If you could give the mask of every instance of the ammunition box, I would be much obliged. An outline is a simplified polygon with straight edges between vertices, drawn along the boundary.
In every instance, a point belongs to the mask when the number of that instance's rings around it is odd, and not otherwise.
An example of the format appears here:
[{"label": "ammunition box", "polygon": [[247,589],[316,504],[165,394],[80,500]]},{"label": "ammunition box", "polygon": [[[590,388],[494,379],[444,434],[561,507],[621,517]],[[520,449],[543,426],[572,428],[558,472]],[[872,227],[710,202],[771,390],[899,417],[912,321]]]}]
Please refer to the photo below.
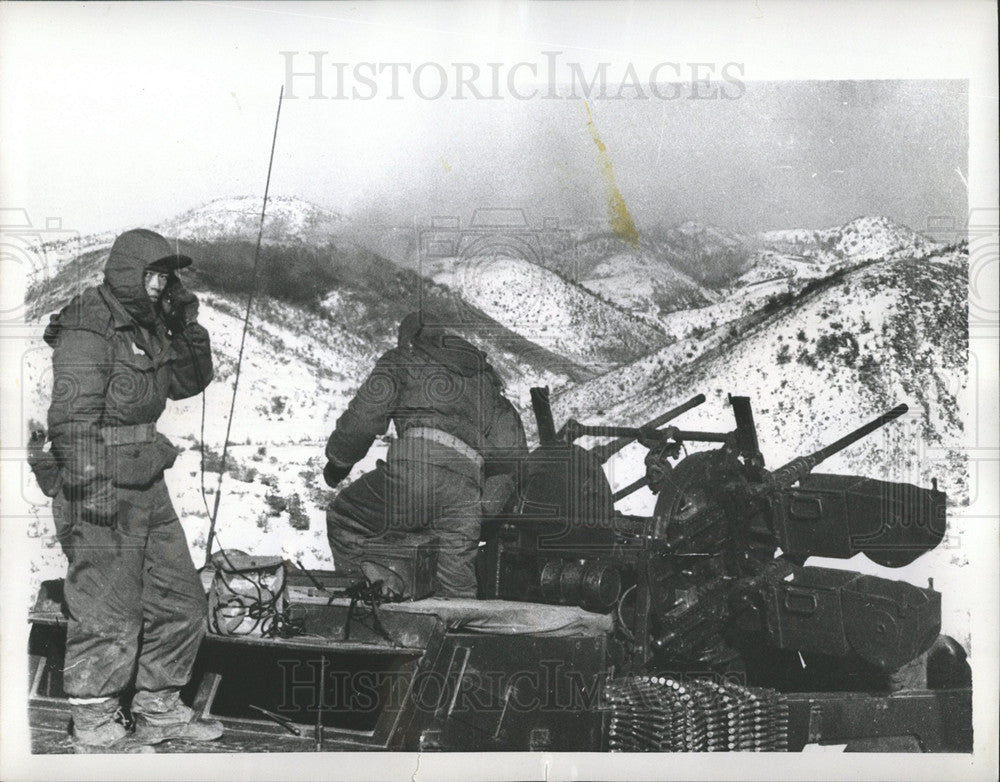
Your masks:
[{"label": "ammunition box", "polygon": [[814,473],[801,480],[799,487],[781,489],[772,502],[774,530],[778,544],[786,554],[831,557],[848,559],[862,552],[881,565],[897,567],[910,563],[922,554],[938,545],[944,536],[946,525],[946,498],[943,492],[909,485],[853,476]]},{"label": "ammunition box", "polygon": [[930,589],[923,589],[907,583],[841,570],[805,566],[796,571],[794,579],[772,584],[764,591],[768,634],[772,643],[779,648],[836,656],[855,655],[883,670],[891,671],[913,659],[931,646],[940,631],[940,594]]},{"label": "ammunition box", "polygon": [[362,546],[361,569],[372,582],[382,580],[385,587],[397,593],[401,599],[416,600],[433,594],[435,586],[438,541],[437,537],[406,535],[392,533],[368,541]]}]

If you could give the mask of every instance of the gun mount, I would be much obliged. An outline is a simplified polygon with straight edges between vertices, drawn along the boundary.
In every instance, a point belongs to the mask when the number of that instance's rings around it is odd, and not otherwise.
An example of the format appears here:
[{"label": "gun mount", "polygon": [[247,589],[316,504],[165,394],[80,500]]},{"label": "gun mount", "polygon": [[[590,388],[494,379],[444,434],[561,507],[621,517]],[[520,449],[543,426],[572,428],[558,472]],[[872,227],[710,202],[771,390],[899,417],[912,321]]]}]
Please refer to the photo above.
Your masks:
[{"label": "gun mount", "polygon": [[[756,684],[781,685],[773,659],[804,654],[820,655],[832,665],[888,675],[928,650],[940,631],[940,595],[935,590],[849,571],[805,566],[811,556],[848,559],[861,552],[882,566],[902,567],[937,545],[944,535],[946,498],[942,491],[860,477],[814,473],[823,461],[908,412],[901,404],[825,447],[770,471],[765,468],[748,397],[730,396],[736,427],[726,432],[693,431],[666,424],[706,400],[701,394],[639,427],[584,425],[572,418],[556,433],[546,389],[531,394],[543,443],[526,460],[516,512],[496,521],[488,537],[488,596],[577,605],[614,613],[620,650],[619,669],[637,674],[682,670],[738,670]],[[647,448],[645,476],[622,490],[612,491],[602,464],[632,441]],[[658,496],[651,517],[628,516],[615,510],[614,503],[645,485]],[[616,439],[587,449],[574,442],[583,437]],[[681,455],[690,443],[718,444],[718,448]]]},{"label": "gun mount", "polygon": [[[272,750],[798,751],[813,743],[842,744],[860,751],[972,751],[971,686],[964,648],[939,633],[941,595],[932,589],[848,570],[806,565],[810,556],[848,559],[861,552],[886,567],[904,566],[941,542],[945,527],[945,495],[934,488],[814,472],[823,460],[906,412],[902,405],[827,446],[769,472],[759,445],[749,398],[729,397],[736,427],[719,433],[682,428],[673,421],[706,401],[700,394],[638,427],[590,426],[571,420],[557,429],[545,389],[532,395],[541,443],[519,466],[519,492],[513,511],[485,523],[480,576],[481,597],[505,599],[382,602],[374,583],[360,585],[351,573],[305,570],[285,562],[282,620],[269,623],[286,635],[207,635],[188,697],[194,711],[222,719],[228,727],[220,751]],[[67,619],[60,582],[45,582],[31,617],[31,716],[35,751],[63,751],[66,739],[50,726],[69,719],[61,675]],[[382,539],[384,560],[412,578],[413,594],[424,594],[433,556],[425,543],[407,546]],[[644,476],[615,493],[604,472],[604,462],[635,441],[646,449]],[[647,484],[657,499],[650,516],[625,515],[614,508],[617,500]],[[584,448],[577,442],[585,436],[604,442]],[[206,590],[215,583],[211,569],[202,573]]]}]

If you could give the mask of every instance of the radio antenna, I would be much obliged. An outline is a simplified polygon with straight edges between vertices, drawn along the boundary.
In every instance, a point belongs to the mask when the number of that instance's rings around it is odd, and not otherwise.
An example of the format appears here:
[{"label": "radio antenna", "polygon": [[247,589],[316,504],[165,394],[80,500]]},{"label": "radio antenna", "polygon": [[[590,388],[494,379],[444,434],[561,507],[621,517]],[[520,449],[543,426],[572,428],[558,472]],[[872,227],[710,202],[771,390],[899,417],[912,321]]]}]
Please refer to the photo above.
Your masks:
[{"label": "radio antenna", "polygon": [[258,280],[258,270],[266,210],[276,142],[283,92],[282,85],[279,95],[260,219],[253,264],[250,289],[247,302],[238,354],[232,395],[219,469],[219,477],[211,515],[205,551],[205,567],[210,564],[218,512],[220,503],[222,483],[225,473],[231,431],[241,371],[242,361],[250,317]]}]

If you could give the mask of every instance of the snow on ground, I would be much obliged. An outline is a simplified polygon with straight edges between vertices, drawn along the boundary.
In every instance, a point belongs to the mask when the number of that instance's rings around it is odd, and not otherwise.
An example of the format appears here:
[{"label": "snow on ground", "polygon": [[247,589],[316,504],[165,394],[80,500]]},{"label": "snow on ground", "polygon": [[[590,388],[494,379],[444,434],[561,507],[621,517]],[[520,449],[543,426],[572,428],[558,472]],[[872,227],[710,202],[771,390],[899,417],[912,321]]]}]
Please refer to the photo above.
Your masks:
[{"label": "snow on ground", "polygon": [[551,351],[587,366],[617,364],[648,352],[664,342],[663,335],[644,322],[601,300],[582,287],[542,267],[520,259],[492,256],[435,261],[432,273],[434,281],[448,286],[471,304],[504,326]]},{"label": "snow on ground", "polygon": [[[262,199],[244,196],[218,199],[179,215],[158,225],[154,229],[166,236],[182,240],[201,241],[224,239],[256,240],[260,226]],[[298,198],[269,196],[265,212],[264,239],[270,242],[293,242],[316,241],[321,243],[330,239],[348,223],[345,217]]]},{"label": "snow on ground", "polygon": [[[845,225],[817,230],[799,229],[767,232],[745,239],[702,224],[686,223],[669,230],[660,242],[644,241],[639,250],[617,251],[612,247],[605,258],[587,256],[582,283],[592,291],[661,326],[676,340],[689,335],[692,329],[701,332],[742,318],[764,306],[769,300],[801,291],[808,284],[872,261],[929,257],[941,246],[883,216],[854,219]],[[701,285],[678,267],[691,269],[690,253],[705,253],[705,262],[724,282],[713,289]],[[724,251],[743,248],[748,255],[744,263],[730,265],[733,272],[728,277]],[[698,238],[694,246],[683,245],[683,239]]]},{"label": "snow on ground", "polygon": [[838,260],[849,259],[855,262],[891,258],[917,258],[925,256],[937,247],[936,243],[906,227],[896,223],[889,218],[880,216],[858,217],[842,226],[816,230],[798,229],[770,231],[758,234],[758,239],[771,248],[792,249],[830,263]]},{"label": "snow on ground", "polygon": [[629,249],[606,257],[595,265],[580,282],[588,289],[632,312],[653,319],[665,317],[668,313],[703,306],[718,299],[718,295],[713,291],[700,285],[649,248]]},{"label": "snow on ground", "polygon": [[[711,331],[699,340],[684,341],[555,396],[553,406],[557,427],[571,415],[589,423],[641,424],[702,391],[708,401],[672,422],[685,429],[727,432],[735,425],[727,400],[728,393],[750,395],[762,451],[771,469],[829,443],[902,401],[911,410],[902,418],[825,462],[817,471],[854,474],[927,486],[936,478],[954,509],[946,542],[907,568],[895,571],[867,562],[810,562],[857,569],[922,585],[932,576],[939,590],[950,590],[945,602],[945,631],[968,643],[968,616],[962,604],[962,538],[967,527],[959,512],[968,494],[962,422],[956,402],[965,393],[966,371],[964,255],[955,252],[921,261],[892,261],[869,265],[845,277],[837,287],[818,292],[735,339]],[[633,444],[611,460],[605,469],[616,491],[644,474],[644,449]],[[650,514],[656,498],[645,489],[617,505],[625,513]],[[691,451],[713,446],[691,444]]]},{"label": "snow on ground", "polygon": [[38,234],[17,235],[5,234],[5,241],[15,246],[21,245],[24,260],[30,261],[25,270],[27,287],[44,284],[69,263],[85,254],[110,247],[115,238],[115,234],[110,232],[86,235],[81,235],[71,231],[48,231]]},{"label": "snow on ground", "polygon": [[[325,438],[374,361],[370,347],[352,335],[348,328],[327,322],[316,328],[317,317],[280,302],[260,301],[256,307],[247,338],[230,441],[236,445],[230,447],[219,512],[220,541],[225,545],[259,553],[282,553],[285,549],[308,565],[331,567],[324,512],[329,497],[322,479]],[[202,565],[208,514],[201,493],[199,442],[204,441],[209,452],[209,469],[205,478],[209,507],[214,506],[218,467],[231,402],[244,305],[216,293],[202,294],[199,319],[211,333],[217,376],[204,395],[178,402],[169,401],[157,428],[184,450],[166,477],[197,565]],[[37,556],[32,558],[33,579],[62,577],[66,564],[55,542],[49,502],[40,494],[25,466],[24,492],[29,504],[29,531]],[[40,339],[42,324],[48,321],[48,313],[39,318],[39,339],[25,355],[22,376],[32,378],[21,401],[22,420],[44,422],[51,389],[51,351]],[[294,496],[298,517],[295,523],[308,528],[293,528],[289,508],[274,514],[274,508]],[[356,470],[373,463],[378,447]],[[203,406],[205,413],[204,433],[200,430]]]},{"label": "snow on ground", "polygon": [[[863,218],[833,230],[768,232],[750,266],[718,292],[716,303],[663,316],[657,328],[605,301],[634,294],[639,309],[655,285],[621,258],[595,261],[585,288],[537,266],[511,258],[435,261],[434,276],[494,320],[568,361],[564,371],[530,365],[513,354],[495,356],[532,439],[536,430],[527,406],[530,385],[551,385],[557,427],[570,415],[585,421],[637,425],[703,391],[707,402],[675,421],[683,428],[728,431],[733,425],[726,393],[751,395],[763,453],[770,468],[822,446],[901,401],[910,404],[909,414],[819,468],[927,485],[934,476],[959,506],[967,494],[958,401],[965,391],[965,254],[949,252],[882,218]],[[248,335],[227,467],[219,507],[218,544],[263,554],[279,554],[312,567],[331,567],[324,512],[333,494],[322,481],[323,445],[337,418],[382,349],[355,336],[335,290],[324,302],[327,317],[274,301],[257,302]],[[159,426],[183,451],[166,478],[197,564],[203,563],[209,511],[214,504],[245,303],[213,291],[201,292],[201,319],[212,335],[218,375],[204,397],[205,431],[201,434],[202,397],[169,404]],[[953,518],[946,543],[908,567],[894,572],[859,558],[810,564],[847,567],[925,585],[929,575],[944,596],[944,628],[968,646],[968,618],[962,606],[964,520]],[[257,232],[253,198],[218,201],[162,225],[170,233],[193,238],[243,237]],[[66,565],[53,539],[50,509],[24,467],[25,527],[33,545],[33,579],[61,577]],[[270,240],[283,241],[300,233],[327,237],[339,219],[300,201],[275,199],[267,215],[277,221]],[[22,419],[43,421],[51,382],[48,348],[39,339],[24,356]],[[634,444],[612,459],[606,469],[615,490],[642,476],[645,450]],[[42,290],[33,301],[39,335],[51,307],[83,281],[66,278]],[[644,489],[618,505],[624,513],[650,513],[656,498]],[[385,454],[384,438],[352,473],[353,480]],[[567,380],[581,366],[605,374],[578,384]],[[203,439],[208,453],[202,498],[199,444]],[[837,271],[842,277],[811,292],[804,287]],[[82,245],[98,251],[114,237],[102,235]],[[96,275],[96,260],[83,271]]]},{"label": "snow on ground", "polygon": [[723,408],[727,393],[751,395],[762,442],[772,444],[771,464],[786,461],[801,451],[818,449],[838,428],[846,431],[902,401],[910,405],[906,428],[897,423],[883,434],[857,444],[844,459],[856,469],[885,470],[885,462],[897,476],[908,476],[927,484],[935,475],[951,484],[949,491],[957,500],[965,496],[964,471],[951,469],[965,438],[954,399],[964,388],[966,344],[950,337],[957,329],[941,325],[963,319],[962,276],[956,271],[946,271],[944,279],[932,266],[915,262],[905,270],[893,263],[863,269],[837,289],[820,292],[796,308],[780,314],[737,339],[715,333],[696,343],[672,345],[635,363],[559,394],[552,401],[558,419],[571,416],[592,421],[638,424],[702,391],[710,401],[684,416],[685,428],[714,428],[708,424],[730,415]]}]

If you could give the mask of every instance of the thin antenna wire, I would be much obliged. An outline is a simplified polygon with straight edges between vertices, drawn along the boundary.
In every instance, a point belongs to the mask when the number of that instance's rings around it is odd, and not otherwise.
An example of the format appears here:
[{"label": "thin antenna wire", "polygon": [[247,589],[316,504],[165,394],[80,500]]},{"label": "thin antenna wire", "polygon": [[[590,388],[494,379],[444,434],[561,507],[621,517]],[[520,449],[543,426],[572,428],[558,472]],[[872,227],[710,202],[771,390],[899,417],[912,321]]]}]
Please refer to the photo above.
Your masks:
[{"label": "thin antenna wire", "polygon": [[210,562],[221,495],[222,484],[225,473],[230,434],[232,425],[246,339],[251,311],[257,284],[258,269],[266,209],[283,94],[283,85],[280,90],[262,207],[250,286],[237,361],[233,391],[221,457],[219,477],[206,544],[205,566],[208,566]]}]

